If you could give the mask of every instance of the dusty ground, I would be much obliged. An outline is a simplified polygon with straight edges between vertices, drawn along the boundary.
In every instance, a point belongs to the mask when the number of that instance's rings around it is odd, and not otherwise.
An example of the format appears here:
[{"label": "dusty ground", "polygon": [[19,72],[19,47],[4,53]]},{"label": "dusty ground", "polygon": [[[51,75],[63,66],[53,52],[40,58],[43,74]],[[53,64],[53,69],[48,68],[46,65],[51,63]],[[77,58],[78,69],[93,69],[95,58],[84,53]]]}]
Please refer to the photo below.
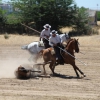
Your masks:
[{"label": "dusty ground", "polygon": [[[38,37],[28,37],[26,36],[22,37],[11,35],[11,37],[7,40],[4,39],[2,35],[0,37],[0,69],[1,67],[0,74],[0,100],[100,100],[100,35],[91,36],[77,37],[78,38],[79,38],[80,45],[80,49],[85,55],[78,53],[80,54],[75,54],[77,58],[87,64],[87,66],[84,65],[77,61],[76,62],[77,66],[88,76],[82,79],[78,79],[77,80],[76,75],[71,65],[57,66],[55,70],[58,73],[62,74],[63,77],[58,77],[44,78],[34,79],[32,78],[28,80],[22,80],[16,79],[15,75],[14,74],[14,70],[21,64],[25,63],[29,63],[28,59],[30,56],[27,51],[24,51],[20,49],[21,46],[25,44],[27,44],[33,41],[38,40]],[[46,69],[48,73],[52,73],[51,72],[47,65]]]}]

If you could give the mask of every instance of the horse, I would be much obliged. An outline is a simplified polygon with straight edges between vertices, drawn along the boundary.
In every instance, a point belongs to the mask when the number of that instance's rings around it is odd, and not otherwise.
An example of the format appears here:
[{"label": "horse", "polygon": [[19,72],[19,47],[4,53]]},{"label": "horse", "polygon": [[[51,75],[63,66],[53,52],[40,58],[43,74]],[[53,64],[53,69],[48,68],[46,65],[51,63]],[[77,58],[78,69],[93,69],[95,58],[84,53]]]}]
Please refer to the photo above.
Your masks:
[{"label": "horse", "polygon": [[[76,66],[75,61],[75,54],[74,56],[75,51],[77,54],[79,52],[78,39],[69,39],[66,46],[65,46],[64,51],[62,51],[61,52],[62,58],[63,56],[64,62],[65,64],[69,64],[72,65],[75,72],[78,78],[79,76],[80,78],[78,71],[84,76],[82,77],[86,77],[86,75]],[[51,70],[54,76],[56,74],[54,70],[55,68],[56,62],[56,58],[55,54],[52,54],[52,52],[53,48],[46,48],[48,49],[44,49],[39,52],[40,56],[42,55],[43,57],[44,62],[47,63],[49,61],[51,61],[49,65],[49,67]],[[45,65],[43,65],[44,70],[44,74],[46,74],[45,67]],[[64,52],[65,51],[66,51],[69,53]],[[73,55],[74,57],[72,57]],[[72,55],[69,55],[70,54]]]},{"label": "horse", "polygon": [[[27,45],[23,45],[21,48],[21,49],[26,50],[32,55],[33,55],[34,59],[33,57],[35,63],[36,62],[37,62],[38,57],[38,53],[46,47],[42,46],[39,46],[40,42],[39,44],[39,41],[35,41]],[[70,37],[69,38],[69,34],[65,33],[66,34],[61,34],[60,37],[62,42],[66,42]]]}]

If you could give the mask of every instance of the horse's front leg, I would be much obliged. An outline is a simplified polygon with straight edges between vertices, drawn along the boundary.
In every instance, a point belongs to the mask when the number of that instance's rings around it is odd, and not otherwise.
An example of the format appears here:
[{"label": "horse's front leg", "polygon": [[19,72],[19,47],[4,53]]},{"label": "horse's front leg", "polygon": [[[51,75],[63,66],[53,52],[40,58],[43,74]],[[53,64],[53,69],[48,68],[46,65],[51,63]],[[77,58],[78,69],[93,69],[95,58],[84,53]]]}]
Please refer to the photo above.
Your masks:
[{"label": "horse's front leg", "polygon": [[[77,70],[84,76],[82,77],[86,77],[86,76],[74,63],[74,66],[73,66],[76,71],[77,74]],[[77,75],[78,77],[80,76],[78,75]]]},{"label": "horse's front leg", "polygon": [[76,66],[74,65],[72,65],[77,76],[79,79],[79,75],[76,69]]},{"label": "horse's front leg", "polygon": [[84,76],[82,77],[86,77],[86,76],[75,64],[76,69]]}]

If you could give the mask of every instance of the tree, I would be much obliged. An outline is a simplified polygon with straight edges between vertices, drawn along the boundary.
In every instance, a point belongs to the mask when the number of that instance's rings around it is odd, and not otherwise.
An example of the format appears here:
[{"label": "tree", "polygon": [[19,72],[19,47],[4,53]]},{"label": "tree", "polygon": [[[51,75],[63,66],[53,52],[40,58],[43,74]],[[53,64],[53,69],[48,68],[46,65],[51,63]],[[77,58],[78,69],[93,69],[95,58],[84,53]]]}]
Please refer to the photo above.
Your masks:
[{"label": "tree", "polygon": [[100,11],[97,11],[97,20],[100,21]]},{"label": "tree", "polygon": [[78,35],[85,34],[87,34],[87,31],[89,27],[88,26],[88,13],[86,8],[82,7],[81,8],[77,8],[76,19],[74,25],[74,27],[73,27],[77,32]]},{"label": "tree", "polygon": [[67,26],[71,26],[74,23],[76,10],[76,5],[75,5],[73,0],[12,0],[15,7],[19,9],[18,10],[19,13],[22,17],[22,21],[27,24],[27,23],[32,22],[34,22],[36,27],[36,29],[37,29],[41,30],[42,26],[47,23],[51,25],[52,27],[52,29],[59,30],[59,28]]},{"label": "tree", "polygon": [[0,31],[1,33],[4,29],[6,22],[5,11],[3,11],[0,7]]}]

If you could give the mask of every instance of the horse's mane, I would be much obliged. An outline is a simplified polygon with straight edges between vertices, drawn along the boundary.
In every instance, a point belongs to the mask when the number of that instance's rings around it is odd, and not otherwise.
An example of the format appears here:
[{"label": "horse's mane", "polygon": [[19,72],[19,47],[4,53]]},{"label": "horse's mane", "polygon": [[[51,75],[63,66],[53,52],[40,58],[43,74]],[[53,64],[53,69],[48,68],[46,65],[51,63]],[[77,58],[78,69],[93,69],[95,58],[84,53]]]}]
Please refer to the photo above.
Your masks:
[{"label": "horse's mane", "polygon": [[69,39],[67,43],[66,47],[69,45],[70,41],[74,40],[73,39]]}]

